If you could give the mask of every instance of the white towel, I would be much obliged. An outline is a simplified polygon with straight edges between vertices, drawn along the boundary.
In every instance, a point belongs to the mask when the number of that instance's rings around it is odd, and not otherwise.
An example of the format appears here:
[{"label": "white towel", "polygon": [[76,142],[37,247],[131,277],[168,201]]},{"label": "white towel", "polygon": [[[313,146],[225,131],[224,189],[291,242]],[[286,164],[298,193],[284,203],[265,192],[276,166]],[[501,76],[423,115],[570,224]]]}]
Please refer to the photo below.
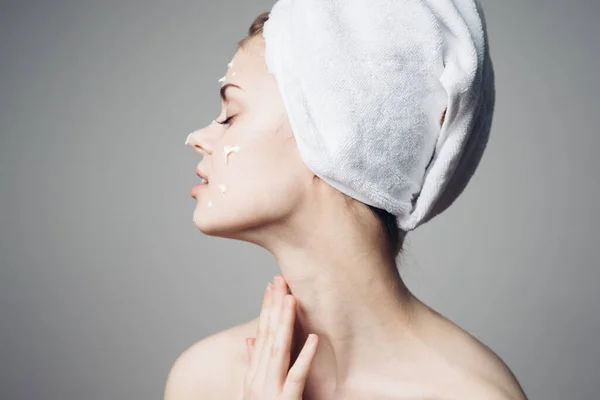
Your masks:
[{"label": "white towel", "polygon": [[[489,54],[485,21],[481,6],[472,0],[280,0],[275,3],[264,26],[265,60],[269,71],[276,79],[302,159],[310,170],[333,187],[362,202],[386,210],[397,217],[399,229],[410,231],[446,209],[463,190],[478,164],[489,137],[495,98],[494,73]],[[440,121],[446,108],[444,124],[440,126]]]}]

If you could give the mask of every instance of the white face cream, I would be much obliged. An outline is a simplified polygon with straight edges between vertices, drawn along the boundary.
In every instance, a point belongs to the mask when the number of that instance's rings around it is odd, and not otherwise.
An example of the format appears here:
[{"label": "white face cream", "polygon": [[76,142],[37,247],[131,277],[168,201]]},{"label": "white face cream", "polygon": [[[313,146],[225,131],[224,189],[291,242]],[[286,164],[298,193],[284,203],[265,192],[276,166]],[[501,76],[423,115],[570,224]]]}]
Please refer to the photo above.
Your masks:
[{"label": "white face cream", "polygon": [[[222,77],[218,80],[218,82],[223,83],[224,83],[226,79],[226,75]],[[233,65],[233,61],[232,61],[227,64],[228,69],[232,67]],[[232,75],[233,76],[235,75],[235,71]]]},{"label": "white face cream", "polygon": [[219,184],[218,186],[220,190],[223,195],[225,194],[227,188],[225,184]]},{"label": "white face cream", "polygon": [[210,200],[207,205],[208,207],[212,207],[213,204]]},{"label": "white face cream", "polygon": [[240,149],[240,147],[238,146],[224,146],[224,150],[225,162],[227,165],[228,161],[228,157],[230,153],[234,152],[238,152]]}]

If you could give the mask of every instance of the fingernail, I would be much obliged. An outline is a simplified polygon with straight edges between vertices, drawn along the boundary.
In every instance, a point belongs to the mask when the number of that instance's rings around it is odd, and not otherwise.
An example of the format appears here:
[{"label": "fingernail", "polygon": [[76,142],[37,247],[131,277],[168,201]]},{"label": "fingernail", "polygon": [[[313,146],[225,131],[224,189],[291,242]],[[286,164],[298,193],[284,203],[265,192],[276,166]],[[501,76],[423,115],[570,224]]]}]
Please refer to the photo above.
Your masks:
[{"label": "fingernail", "polygon": [[309,333],[308,340],[311,345],[316,343],[316,335],[311,333],[310,335]]},{"label": "fingernail", "polygon": [[287,296],[285,299],[285,304],[286,308],[291,309],[292,305],[292,301],[291,297]]}]

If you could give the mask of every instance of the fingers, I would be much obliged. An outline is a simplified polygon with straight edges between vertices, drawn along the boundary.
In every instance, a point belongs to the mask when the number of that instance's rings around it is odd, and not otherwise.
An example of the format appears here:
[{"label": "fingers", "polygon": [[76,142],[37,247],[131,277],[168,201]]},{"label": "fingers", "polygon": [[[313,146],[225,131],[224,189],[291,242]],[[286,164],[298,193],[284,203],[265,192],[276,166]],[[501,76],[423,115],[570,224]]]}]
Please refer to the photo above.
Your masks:
[{"label": "fingers", "polygon": [[282,312],[283,307],[283,299],[287,292],[287,285],[284,280],[281,276],[276,276],[274,279],[275,289],[272,293],[272,300],[271,307],[269,315],[269,325],[271,332],[275,333],[278,328],[280,324],[280,316]]},{"label": "fingers", "polygon": [[315,356],[318,345],[318,336],[314,334],[310,334],[296,361],[288,373],[283,389],[283,393],[290,398],[301,398],[309,371]]},{"label": "fingers", "polygon": [[[264,379],[267,375],[268,366],[271,361],[271,354],[274,340],[280,325],[280,319],[282,308],[283,298],[287,292],[287,286],[284,279],[280,276],[276,276],[273,280],[274,284],[271,292],[270,305],[268,312],[268,321],[266,330],[262,332],[263,338],[262,347],[259,349],[257,344],[257,349],[261,350],[257,354],[259,359],[256,374]],[[283,383],[283,379],[277,383],[281,384]],[[257,342],[259,339],[257,336]]]},{"label": "fingers", "polygon": [[257,328],[256,336],[254,344],[247,376],[250,380],[254,380],[259,367],[260,355],[264,346],[265,339],[267,335],[269,318],[269,313],[271,302],[271,296],[272,286],[269,281],[265,290],[265,291]]},{"label": "fingers", "polygon": [[247,352],[248,362],[249,366],[252,362],[252,354],[256,338],[246,338],[246,346]]},{"label": "fingers", "polygon": [[275,334],[274,340],[271,351],[271,357],[266,375],[275,377],[277,382],[279,382],[281,387],[285,381],[288,371],[290,360],[290,355],[295,317],[296,302],[293,296],[285,294],[280,318],[280,322]]},{"label": "fingers", "polygon": [[290,294],[285,280],[280,276],[276,276],[272,281],[276,284],[269,283],[266,289],[256,334],[256,338],[247,338],[246,343],[249,366],[246,376],[244,388],[244,393],[250,393],[250,397],[268,397],[280,393],[289,399],[296,399],[301,398],[307,377],[316,353],[318,342],[316,335],[310,334],[308,339],[315,338],[306,342],[291,369],[289,368],[294,331],[297,304],[294,296]]}]

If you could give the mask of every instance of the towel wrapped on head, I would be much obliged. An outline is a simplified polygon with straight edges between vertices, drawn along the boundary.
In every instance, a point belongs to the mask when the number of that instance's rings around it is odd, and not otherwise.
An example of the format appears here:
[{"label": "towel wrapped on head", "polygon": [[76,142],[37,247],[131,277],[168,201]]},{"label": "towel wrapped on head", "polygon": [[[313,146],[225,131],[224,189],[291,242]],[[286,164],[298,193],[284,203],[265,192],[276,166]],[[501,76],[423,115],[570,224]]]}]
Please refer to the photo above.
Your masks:
[{"label": "towel wrapped on head", "polygon": [[481,158],[489,137],[495,100],[494,73],[489,53],[484,15],[477,0],[280,0],[275,3],[264,26],[265,60],[269,71],[276,79],[301,157],[311,171],[336,189],[366,204],[386,210],[397,217],[398,228],[409,232],[449,207],[466,186]]}]

